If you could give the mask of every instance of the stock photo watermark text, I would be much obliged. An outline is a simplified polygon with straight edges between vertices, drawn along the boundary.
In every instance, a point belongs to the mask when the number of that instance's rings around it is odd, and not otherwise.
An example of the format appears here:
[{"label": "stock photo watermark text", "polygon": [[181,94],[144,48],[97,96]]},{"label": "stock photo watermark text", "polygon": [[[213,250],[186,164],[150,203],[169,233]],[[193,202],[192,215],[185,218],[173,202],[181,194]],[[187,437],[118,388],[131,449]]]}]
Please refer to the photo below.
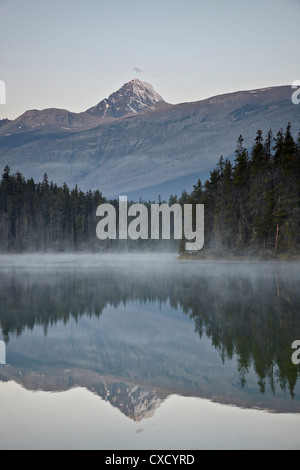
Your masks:
[{"label": "stock photo watermark text", "polygon": [[5,105],[6,103],[6,85],[4,81],[2,80],[0,80],[0,104]]},{"label": "stock photo watermark text", "polygon": [[300,80],[297,80],[292,83],[292,89],[296,89],[295,90],[292,95],[291,100],[292,98],[292,103],[296,105],[300,104]]},{"label": "stock photo watermark text", "polygon": [[[183,213],[181,205],[176,203],[171,206],[164,204],[151,204],[150,213],[150,237],[153,241],[161,238],[165,240],[171,240],[171,213],[173,216],[173,231],[174,239],[180,240],[184,237],[188,242],[185,243],[186,251],[197,251],[202,249],[204,244],[204,205],[202,204],[184,204]],[[119,240],[125,240],[129,238],[133,240],[143,239],[145,240],[149,239],[149,215],[148,208],[143,204],[134,204],[128,207],[127,196],[119,196],[119,225],[118,236]],[[97,207],[96,215],[102,218],[98,224],[96,230],[97,237],[101,240],[109,239],[113,240],[117,239],[117,216],[115,207],[111,204],[103,204]],[[128,217],[136,217],[131,221],[128,225]],[[193,218],[193,208],[195,213]]]},{"label": "stock photo watermark text", "polygon": [[295,365],[299,365],[300,363],[300,340],[295,340],[292,344],[291,348],[296,350],[294,352],[292,355],[291,359],[293,364]]}]

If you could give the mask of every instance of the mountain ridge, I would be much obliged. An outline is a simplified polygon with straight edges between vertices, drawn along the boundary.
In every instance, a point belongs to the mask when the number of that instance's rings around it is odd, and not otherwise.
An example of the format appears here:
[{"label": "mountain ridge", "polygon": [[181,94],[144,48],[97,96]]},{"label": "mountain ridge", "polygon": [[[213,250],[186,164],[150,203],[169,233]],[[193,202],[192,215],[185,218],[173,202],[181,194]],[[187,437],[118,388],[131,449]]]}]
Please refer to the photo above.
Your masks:
[{"label": "mountain ridge", "polygon": [[160,104],[167,104],[151,85],[136,78],[125,84],[118,90],[89,109],[78,113],[61,108],[32,109],[26,111],[13,120],[4,119],[0,120],[0,128],[6,125],[5,134],[10,132],[17,133],[25,132],[40,129],[47,131],[49,128],[58,130],[71,131],[81,129],[88,129],[122,117],[155,110]]},{"label": "mountain ridge", "polygon": [[[42,111],[35,113],[37,122],[26,128],[18,128],[22,116],[0,128],[0,167],[10,166],[13,171],[21,171],[25,177],[33,177],[39,181],[46,171],[50,179],[59,184],[66,183],[71,186],[78,185],[82,190],[99,189],[108,197],[123,193],[144,196],[146,189],[149,196],[157,197],[158,185],[162,187],[172,181],[181,181],[184,189],[185,177],[189,176],[189,188],[193,174],[197,183],[197,175],[209,174],[222,154],[225,158],[233,158],[237,140],[242,133],[246,147],[251,145],[258,129],[265,134],[272,129],[275,136],[279,129],[291,122],[293,134],[297,135],[300,124],[300,108],[291,102],[291,86],[280,86],[222,94],[198,101],[173,105],[160,100],[140,112],[125,114],[121,117],[97,116],[86,112],[68,115],[64,111],[65,121],[61,123],[41,126]],[[174,187],[170,184],[167,190],[173,194],[178,193],[178,186]],[[155,193],[151,194],[151,188],[155,188]],[[68,122],[74,118],[73,124]]]}]

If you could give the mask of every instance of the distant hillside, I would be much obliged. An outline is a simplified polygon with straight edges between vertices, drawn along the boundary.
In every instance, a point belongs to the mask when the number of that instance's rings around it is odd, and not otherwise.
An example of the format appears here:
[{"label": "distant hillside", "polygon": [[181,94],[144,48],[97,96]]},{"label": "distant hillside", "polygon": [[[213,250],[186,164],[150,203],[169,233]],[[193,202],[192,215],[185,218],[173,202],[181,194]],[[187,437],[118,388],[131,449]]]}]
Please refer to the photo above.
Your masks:
[{"label": "distant hillside", "polygon": [[[76,184],[84,191],[99,188],[106,197],[122,194],[148,196],[155,198],[167,187],[169,193],[177,193],[182,188],[191,189],[191,185],[198,175],[207,176],[221,155],[231,158],[239,135],[243,134],[245,147],[250,147],[259,128],[265,136],[271,127],[275,132],[290,121],[293,135],[297,135],[300,125],[300,107],[291,103],[291,86],[282,86],[227,94],[192,103],[173,105],[160,101],[150,104],[145,93],[140,109],[119,117],[96,115],[96,108],[77,114],[62,110],[29,111],[0,129],[0,169],[9,164],[13,172],[19,170],[26,177],[32,177],[37,181],[41,181],[46,171],[49,178],[59,184],[66,182],[71,188]],[[127,104],[132,106],[133,95],[129,93],[127,99],[122,94],[123,112]],[[153,89],[153,96],[158,96]]]},{"label": "distant hillside", "polygon": [[0,127],[1,127],[9,123],[10,122],[12,122],[10,120],[6,119],[0,119]]}]

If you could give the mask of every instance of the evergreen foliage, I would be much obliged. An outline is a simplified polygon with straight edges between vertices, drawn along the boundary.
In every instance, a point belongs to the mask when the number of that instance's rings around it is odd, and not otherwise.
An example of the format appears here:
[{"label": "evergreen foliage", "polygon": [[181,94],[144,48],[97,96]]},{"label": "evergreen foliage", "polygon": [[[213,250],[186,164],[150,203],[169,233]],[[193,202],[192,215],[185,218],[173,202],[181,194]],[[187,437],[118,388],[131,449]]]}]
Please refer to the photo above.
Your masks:
[{"label": "evergreen foliage", "polygon": [[205,205],[205,241],[204,250],[210,250],[218,254],[226,253],[234,251],[246,254],[250,252],[285,253],[291,255],[299,251],[300,243],[300,132],[296,143],[292,137],[290,123],[284,133],[282,129],[278,132],[274,142],[271,129],[264,140],[261,129],[257,131],[254,144],[250,153],[244,148],[242,135],[238,139],[233,166],[229,160],[224,161],[222,156],[217,166],[210,174],[210,179],[205,182],[203,186],[198,183],[190,197],[190,203],[196,201]]},{"label": "evergreen foliage", "polygon": [[[274,139],[270,129],[265,138],[258,129],[251,152],[244,147],[243,136],[239,136],[233,162],[221,156],[216,167],[210,174],[210,178],[202,184],[199,179],[190,195],[184,190],[179,198],[170,195],[169,204],[205,204],[205,241],[203,251],[211,251],[218,255],[225,255],[232,252],[244,254],[262,252],[277,254],[281,252],[291,255],[300,250],[300,131],[296,142],[292,136],[290,123],[284,132],[281,128]],[[71,190],[65,183],[61,188],[49,180],[46,173],[41,183],[36,183],[31,179],[25,180],[21,173],[11,174],[10,168],[5,166],[0,184],[0,252],[47,251],[74,251],[78,250],[97,251],[104,249],[172,249],[184,253],[185,240],[181,240],[179,244],[173,240],[106,240],[101,242],[96,236],[97,219],[96,214],[97,207],[105,202],[110,202],[116,208],[118,217],[118,200],[106,201],[99,190],[84,193],[76,187]],[[149,214],[149,234],[151,230],[150,210],[151,202],[139,201],[147,206]],[[171,235],[173,225],[171,220]]]},{"label": "evergreen foliage", "polygon": [[83,193],[76,187],[71,191],[65,183],[61,188],[49,181],[46,173],[42,183],[36,183],[31,179],[26,180],[19,172],[11,175],[10,168],[6,165],[0,185],[0,250],[9,252],[42,251],[52,250],[56,251],[75,250],[85,247],[91,249],[95,248],[95,215],[97,206],[105,201],[100,191]]}]

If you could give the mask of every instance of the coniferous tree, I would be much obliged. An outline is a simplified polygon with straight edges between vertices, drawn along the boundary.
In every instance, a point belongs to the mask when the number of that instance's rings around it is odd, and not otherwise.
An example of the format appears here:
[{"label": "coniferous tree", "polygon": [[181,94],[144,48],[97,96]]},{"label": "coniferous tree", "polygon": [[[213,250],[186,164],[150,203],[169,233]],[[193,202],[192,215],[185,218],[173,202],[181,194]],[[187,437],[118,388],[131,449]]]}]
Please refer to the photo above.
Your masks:
[{"label": "coniferous tree", "polygon": [[250,168],[249,155],[247,150],[243,145],[244,139],[240,134],[235,154],[235,163],[233,171],[233,181],[235,196],[235,202],[237,222],[237,227],[236,240],[237,246],[241,248],[245,246],[249,239],[251,230],[248,209],[248,204],[250,187],[249,183],[250,179]]},{"label": "coniferous tree", "polygon": [[259,246],[263,242],[266,249],[266,242],[269,234],[268,217],[270,201],[270,191],[272,187],[271,166],[268,141],[270,137],[268,133],[265,144],[263,141],[262,131],[258,129],[257,133],[252,151],[251,158],[250,183],[250,198],[249,200],[251,209],[252,233],[252,238],[251,240],[254,246]]},{"label": "coniferous tree", "polygon": [[[273,140],[271,129],[263,140],[262,131],[258,130],[250,156],[244,145],[243,137],[239,135],[234,162],[220,157],[215,169],[210,172],[210,178],[203,184],[199,179],[190,195],[184,190],[180,197],[170,195],[169,204],[204,204],[205,212],[205,240],[204,249],[214,250],[221,254],[239,250],[249,253],[253,247],[260,251],[292,254],[299,251],[300,245],[300,132],[296,142],[292,134],[291,125],[287,124],[285,132],[281,129]],[[5,166],[0,183],[0,251],[13,252],[44,250],[93,250],[117,248],[123,249],[148,247],[159,248],[163,245],[158,241],[156,245],[143,244],[141,240],[121,243],[109,240],[100,243],[96,236],[96,208],[106,200],[99,191],[89,191],[85,193],[76,186],[71,190],[66,184],[60,187],[48,179],[47,173],[38,184],[31,178],[26,181],[20,172],[11,173],[10,168]],[[151,228],[150,206],[153,201],[149,201],[145,204],[148,209],[149,230]],[[109,201],[116,209],[118,227],[118,200]],[[177,243],[169,243],[170,247],[179,247]]]}]

